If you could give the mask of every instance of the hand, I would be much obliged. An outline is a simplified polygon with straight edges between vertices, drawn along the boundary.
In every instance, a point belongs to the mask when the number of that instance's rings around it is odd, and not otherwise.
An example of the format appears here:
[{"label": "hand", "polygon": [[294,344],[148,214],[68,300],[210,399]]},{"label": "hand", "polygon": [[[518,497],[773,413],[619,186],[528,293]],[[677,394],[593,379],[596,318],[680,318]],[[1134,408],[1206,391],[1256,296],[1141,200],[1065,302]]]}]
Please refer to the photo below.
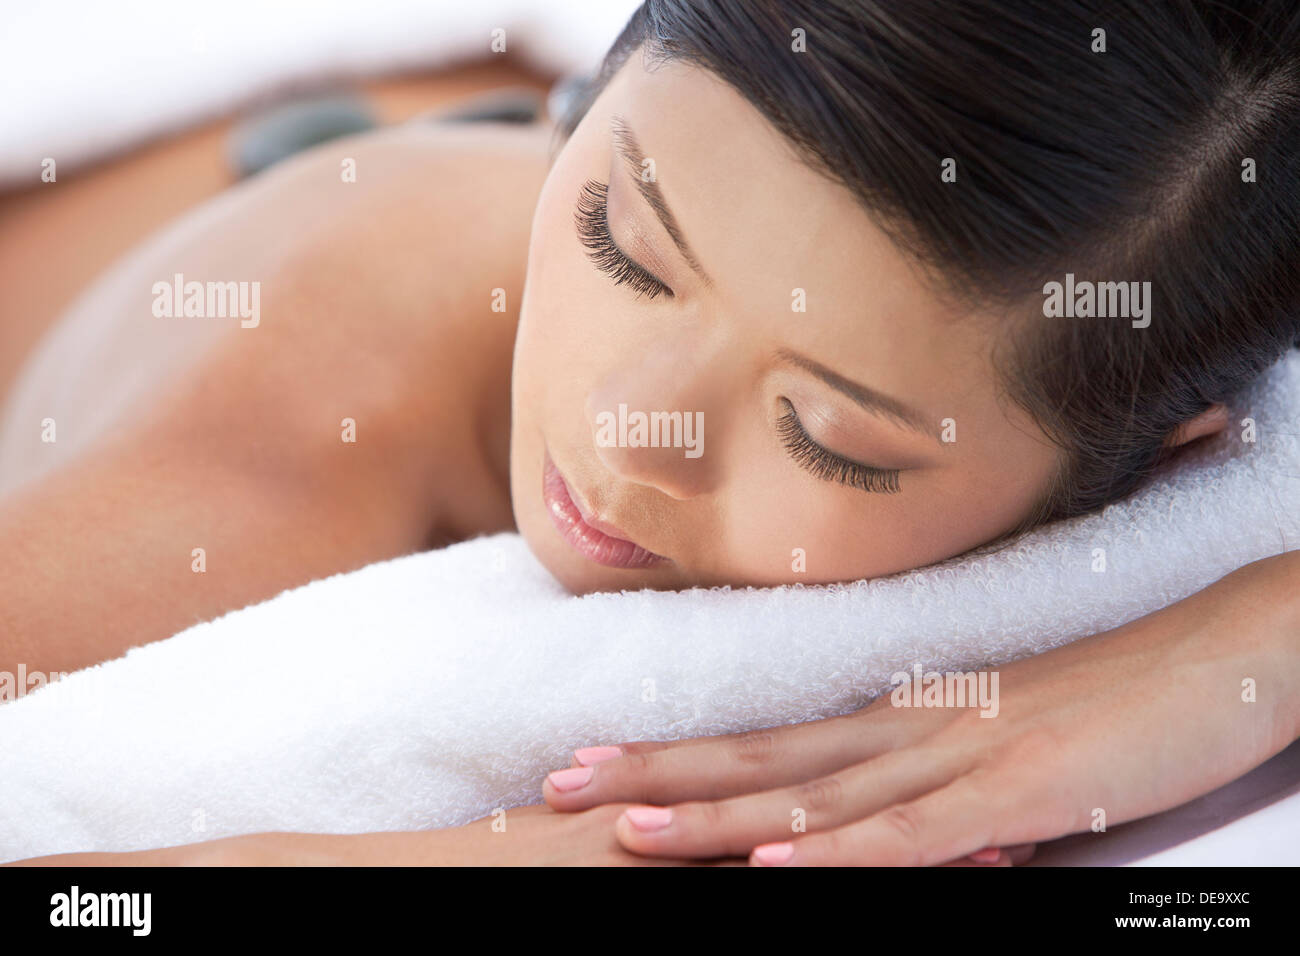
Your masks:
[{"label": "hand", "polygon": [[541,804],[508,810],[502,819],[494,815],[460,827],[440,830],[339,835],[292,833],[262,833],[161,849],[131,852],[62,854],[23,861],[20,865],[59,866],[242,866],[345,865],[349,866],[436,865],[616,866],[683,865],[683,861],[650,859],[629,853],[616,842],[613,825],[625,806],[607,805],[582,813],[558,814]]},{"label": "hand", "polygon": [[[552,774],[544,785],[545,799],[558,811],[578,811],[610,802],[635,801],[654,805],[628,808],[616,821],[617,838],[625,848],[651,858],[701,858],[749,855],[752,865],[939,864],[978,854],[976,861],[994,859],[991,848],[1015,848],[996,860],[1024,858],[1025,845],[1092,828],[1097,819],[1109,826],[1176,806],[1244,774],[1295,740],[1298,729],[1300,619],[1294,597],[1300,552],[1251,564],[1186,600],[1123,627],[1000,669],[999,711],[991,720],[972,708],[896,708],[889,694],[853,715],[789,727],[674,743],[637,743],[577,751],[574,768]],[[1255,681],[1257,701],[1244,700],[1243,681]],[[793,830],[802,817],[807,832]]]}]

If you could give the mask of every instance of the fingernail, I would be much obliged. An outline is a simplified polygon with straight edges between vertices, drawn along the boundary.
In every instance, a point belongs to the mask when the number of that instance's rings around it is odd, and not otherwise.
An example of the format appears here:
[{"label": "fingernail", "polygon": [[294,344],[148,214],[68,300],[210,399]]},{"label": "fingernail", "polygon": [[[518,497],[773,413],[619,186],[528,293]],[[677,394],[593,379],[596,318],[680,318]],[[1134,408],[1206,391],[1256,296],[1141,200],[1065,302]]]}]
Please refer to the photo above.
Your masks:
[{"label": "fingernail", "polygon": [[794,846],[792,842],[783,842],[762,845],[755,847],[752,852],[754,862],[762,866],[779,866],[784,865],[790,861],[794,853]]},{"label": "fingernail", "polygon": [[969,856],[972,861],[978,863],[993,863],[997,862],[1000,856],[1001,852],[1000,848],[994,847],[979,850]]},{"label": "fingernail", "polygon": [[623,752],[621,748],[616,746],[597,746],[577,749],[573,752],[576,761],[585,767],[622,756]]},{"label": "fingernail", "polygon": [[641,832],[652,832],[660,830],[668,826],[672,819],[672,810],[668,808],[645,806],[627,808],[624,814],[634,828]]},{"label": "fingernail", "polygon": [[556,790],[566,792],[577,790],[587,785],[594,775],[594,769],[590,767],[577,767],[552,772],[548,775],[548,779]]}]

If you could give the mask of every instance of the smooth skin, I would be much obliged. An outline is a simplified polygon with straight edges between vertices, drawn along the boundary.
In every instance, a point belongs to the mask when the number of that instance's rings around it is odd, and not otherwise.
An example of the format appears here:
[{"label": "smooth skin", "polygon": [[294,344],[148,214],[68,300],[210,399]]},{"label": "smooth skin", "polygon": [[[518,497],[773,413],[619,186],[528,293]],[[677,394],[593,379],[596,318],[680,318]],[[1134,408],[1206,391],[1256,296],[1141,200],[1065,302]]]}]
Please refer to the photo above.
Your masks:
[{"label": "smooth skin", "polygon": [[[0,499],[0,669],[56,672],[80,669],[311,580],[391,557],[513,527],[508,488],[510,366],[517,314],[492,312],[493,288],[517,309],[524,279],[529,217],[545,174],[551,139],[548,131],[421,125],[332,145],[254,179],[180,222],[171,236],[123,263],[55,333],[29,380],[10,397],[10,421],[28,422],[5,464],[24,482]],[[150,313],[152,282],[176,274],[261,281],[261,324],[247,330],[231,319],[157,319]],[[58,422],[58,442],[41,443],[39,422],[48,415]],[[357,183],[339,180],[344,156],[357,162]],[[356,421],[356,443],[340,441],[345,417]],[[79,382],[71,397],[59,395],[56,384],[71,375]],[[494,182],[490,203],[464,183]],[[206,551],[206,572],[192,572],[192,550]]]},{"label": "smooth skin", "polygon": [[[389,556],[517,526],[539,558],[572,591],[871,578],[961,553],[1014,527],[1044,490],[1059,457],[1034,424],[1002,398],[991,360],[999,317],[959,315],[836,185],[810,172],[749,104],[710,75],[680,64],[649,69],[634,55],[550,166],[546,130],[396,129],[374,137],[330,144],[236,190],[220,207],[188,218],[170,242],[123,266],[135,279],[106,287],[79,331],[148,361],[141,385],[78,433],[91,409],[60,413],[70,441],[32,454],[40,478],[0,499],[0,667],[72,671],[286,588]],[[808,791],[811,835],[933,793],[945,814],[913,816],[919,849],[894,846],[896,862],[947,862],[983,848],[1018,846],[1075,829],[1093,806],[1113,807],[1111,821],[1150,813],[1203,793],[1266,759],[1295,737],[1294,562],[1276,559],[1182,604],[1096,639],[1004,669],[1002,717],[975,722],[955,713],[881,712],[773,733],[772,741],[800,740],[799,756],[707,778],[634,755],[598,765],[588,788],[552,802],[716,798],[836,776],[837,786]],[[631,860],[691,823],[688,810],[657,837],[632,834],[619,805],[530,812],[523,827],[495,834],[483,821],[437,835],[267,835],[158,852],[171,862],[390,862],[408,838],[412,862],[556,862]],[[152,318],[143,289],[173,272],[263,279],[262,323],[256,330]],[[573,551],[551,525],[541,496],[541,466],[548,452],[589,510],[668,560],[655,568],[613,570]],[[689,460],[678,449],[601,448],[593,440],[594,414],[617,406],[703,412],[707,424],[705,455]],[[574,228],[574,202],[588,180],[608,182],[610,231],[673,295],[638,296],[594,267]],[[878,493],[819,479],[783,448],[777,420],[790,406],[812,438],[838,456],[900,472],[898,492]],[[762,809],[721,819],[704,849],[700,829],[671,850],[683,857],[748,855],[755,841],[784,842]],[[654,161],[689,259],[643,198],[613,133],[621,122]],[[910,409],[913,424],[848,397],[815,364]],[[1214,432],[1226,423],[1222,408],[1186,424],[1169,438],[1177,444]],[[1242,674],[1279,689],[1251,711],[1238,702]],[[1209,738],[1215,760],[1184,761],[1164,780],[1149,765],[1172,754],[1204,754]],[[1015,793],[1036,803],[1035,826],[1008,826]],[[791,794],[762,799],[788,828]],[[339,157],[356,158],[358,182],[340,184]],[[207,573],[191,572],[191,548],[207,549]],[[808,573],[791,569],[791,548],[808,550]],[[354,417],[355,445],[340,443],[340,420]],[[944,418],[956,418],[958,442],[940,443]],[[22,392],[14,400],[35,416],[41,396]],[[791,289],[807,293],[808,312],[792,312]],[[496,289],[506,289],[507,312],[492,311]],[[879,842],[836,838],[842,851]],[[967,822],[958,836],[945,822],[952,815]]]}]

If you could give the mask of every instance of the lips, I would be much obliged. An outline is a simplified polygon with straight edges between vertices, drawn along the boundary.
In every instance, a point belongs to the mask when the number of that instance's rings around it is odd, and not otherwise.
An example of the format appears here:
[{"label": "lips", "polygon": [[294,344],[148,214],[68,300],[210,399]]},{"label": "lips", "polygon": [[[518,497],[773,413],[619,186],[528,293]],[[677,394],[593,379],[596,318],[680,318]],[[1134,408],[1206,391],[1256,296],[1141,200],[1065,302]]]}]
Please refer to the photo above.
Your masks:
[{"label": "lips", "polygon": [[545,460],[543,475],[543,498],[550,518],[562,537],[579,553],[595,563],[616,568],[648,568],[668,560],[621,536],[617,528],[597,519],[585,516],[574,501],[563,477],[548,455]]}]

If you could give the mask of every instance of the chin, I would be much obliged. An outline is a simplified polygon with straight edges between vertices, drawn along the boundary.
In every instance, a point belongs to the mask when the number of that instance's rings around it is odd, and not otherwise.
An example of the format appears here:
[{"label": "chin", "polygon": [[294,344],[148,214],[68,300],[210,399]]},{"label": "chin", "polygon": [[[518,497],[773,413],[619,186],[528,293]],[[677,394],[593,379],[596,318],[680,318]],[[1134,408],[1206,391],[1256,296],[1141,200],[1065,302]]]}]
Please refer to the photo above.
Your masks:
[{"label": "chin", "polygon": [[550,575],[572,594],[581,595],[602,590],[592,579],[592,574],[580,565],[581,560],[578,556],[564,553],[570,549],[553,530],[544,514],[534,513],[531,520],[518,519],[517,523],[521,534],[534,556]]}]

